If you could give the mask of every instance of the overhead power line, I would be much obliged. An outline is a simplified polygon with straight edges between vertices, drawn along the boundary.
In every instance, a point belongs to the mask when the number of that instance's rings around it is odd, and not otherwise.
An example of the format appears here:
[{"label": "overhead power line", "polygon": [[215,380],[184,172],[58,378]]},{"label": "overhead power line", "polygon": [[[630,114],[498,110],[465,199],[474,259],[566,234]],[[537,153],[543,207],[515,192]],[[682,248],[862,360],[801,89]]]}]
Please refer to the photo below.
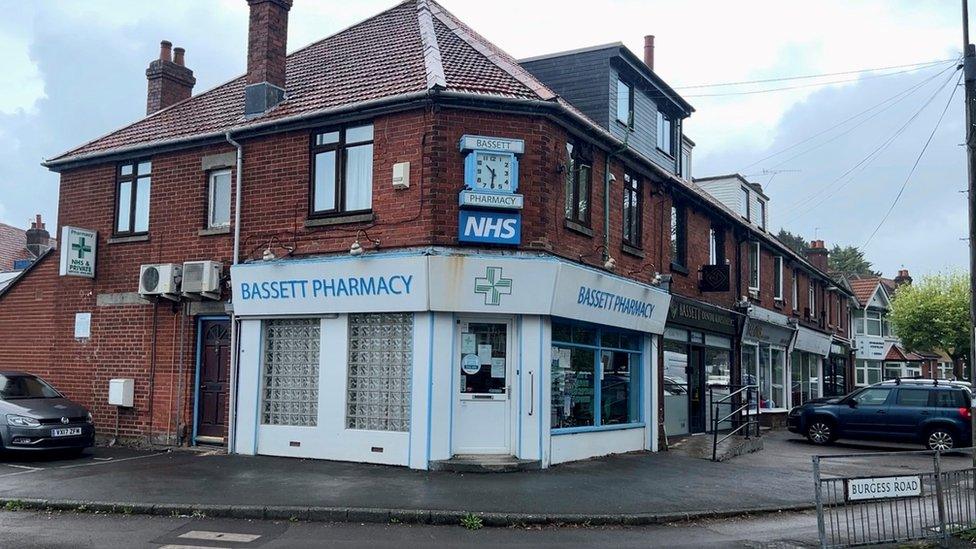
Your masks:
[{"label": "overhead power line", "polygon": [[860,73],[914,67],[922,67],[930,65],[935,65],[952,61],[957,62],[958,58],[954,59],[947,59],[883,67],[861,69],[837,72],[808,75],[791,76],[747,81],[743,81],[719,83],[712,83],[678,86],[674,86],[675,90],[743,85],[786,81],[793,80],[808,79],[855,74]]},{"label": "overhead power line", "polygon": [[936,123],[915,160],[905,180],[887,211],[866,241],[862,244],[861,249],[864,250],[884,224],[898,203],[909,183],[926,151],[933,139],[946,114],[961,80],[963,75],[960,74],[947,102]]},{"label": "overhead power line", "polygon": [[[800,218],[811,212],[829,199],[853,180],[853,175],[857,172],[863,171],[887,149],[934,100],[945,87],[950,84],[953,75],[951,74],[910,118],[878,146],[830,183],[825,187],[802,199],[787,208],[783,215],[787,217],[795,212],[800,211],[796,218]],[[817,202],[812,205],[808,202],[822,196]],[[837,189],[832,188],[838,184]]]},{"label": "overhead power line", "polygon": [[813,87],[826,86],[836,84],[868,80],[913,72],[923,69],[934,64],[927,64],[927,65],[899,71],[873,75],[822,82],[816,82],[783,87],[741,91],[715,93],[701,94],[692,94],[682,95],[687,98],[722,97],[733,96],[750,95],[785,91]]},{"label": "overhead power line", "polygon": [[[743,167],[739,171],[745,171],[758,164],[794,149],[836,129],[890,102],[894,102],[892,104],[871,115],[871,118],[887,109],[906,98],[929,82],[945,72],[951,69],[952,64],[918,82],[910,87],[839,122],[804,139],[761,158]],[[863,123],[863,121],[858,123],[855,127]]]}]

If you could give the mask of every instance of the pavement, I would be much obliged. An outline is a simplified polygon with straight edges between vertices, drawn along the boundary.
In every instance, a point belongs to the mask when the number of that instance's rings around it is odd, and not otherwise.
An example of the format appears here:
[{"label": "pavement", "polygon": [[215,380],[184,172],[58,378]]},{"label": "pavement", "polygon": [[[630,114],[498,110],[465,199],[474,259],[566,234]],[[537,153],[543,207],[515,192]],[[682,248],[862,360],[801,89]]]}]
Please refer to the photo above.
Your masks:
[{"label": "pavement", "polygon": [[[464,474],[416,471],[398,467],[297,459],[181,451],[147,452],[121,448],[98,448],[75,460],[47,456],[0,461],[0,504],[15,508],[76,509],[162,515],[182,514],[254,519],[455,524],[467,513],[478,513],[487,525],[556,523],[599,524],[655,524],[687,519],[715,518],[762,512],[810,509],[814,501],[810,455],[869,452],[884,449],[919,449],[912,447],[843,444],[826,448],[815,447],[788,432],[767,433],[764,451],[717,463],[672,452],[626,454],[555,466],[547,470],[500,474]],[[877,473],[878,460],[837,459],[828,474]],[[930,466],[931,457],[893,455],[886,467],[902,470]],[[944,457],[945,467],[968,464],[969,456]]]},{"label": "pavement", "polygon": [[22,549],[60,548],[135,549],[144,548],[171,549],[321,548],[428,549],[445,548],[456,549],[498,547],[525,549],[599,548],[634,549],[651,547],[684,548],[771,548],[817,547],[816,518],[810,513],[784,513],[738,520],[714,520],[634,527],[615,526],[566,528],[550,526],[468,529],[458,526],[260,521],[187,517],[38,512],[34,511],[0,512],[0,546]]}]

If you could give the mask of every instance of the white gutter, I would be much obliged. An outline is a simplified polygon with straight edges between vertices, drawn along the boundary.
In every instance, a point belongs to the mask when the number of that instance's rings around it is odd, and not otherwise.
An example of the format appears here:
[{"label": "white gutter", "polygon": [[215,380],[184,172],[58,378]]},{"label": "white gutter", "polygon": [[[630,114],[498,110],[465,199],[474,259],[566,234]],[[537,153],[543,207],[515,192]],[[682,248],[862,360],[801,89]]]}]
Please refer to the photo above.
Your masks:
[{"label": "white gutter", "polygon": [[[234,446],[236,434],[236,422],[237,410],[236,406],[238,373],[238,330],[236,316],[232,309],[230,324],[231,331],[230,335],[231,363],[229,398],[229,406],[230,416],[229,420],[227,448],[229,453],[234,453]],[[225,132],[225,138],[227,142],[236,148],[236,170],[234,232],[232,266],[239,264],[241,207],[242,201],[243,163],[243,147],[233,139],[230,132]]]}]

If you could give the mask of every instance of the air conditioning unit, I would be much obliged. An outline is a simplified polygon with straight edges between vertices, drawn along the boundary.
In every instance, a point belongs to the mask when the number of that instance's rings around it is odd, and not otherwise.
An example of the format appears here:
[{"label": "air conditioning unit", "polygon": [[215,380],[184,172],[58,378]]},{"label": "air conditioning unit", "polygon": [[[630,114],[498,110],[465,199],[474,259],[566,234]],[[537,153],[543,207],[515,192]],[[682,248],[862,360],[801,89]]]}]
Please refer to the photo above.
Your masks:
[{"label": "air conditioning unit", "polygon": [[220,284],[222,269],[222,263],[215,261],[189,261],[183,263],[182,272],[182,295],[191,299],[203,297],[215,300],[220,300]]},{"label": "air conditioning unit", "polygon": [[168,299],[179,300],[180,284],[182,276],[182,266],[178,264],[148,264],[140,266],[139,293],[143,296],[160,296]]}]

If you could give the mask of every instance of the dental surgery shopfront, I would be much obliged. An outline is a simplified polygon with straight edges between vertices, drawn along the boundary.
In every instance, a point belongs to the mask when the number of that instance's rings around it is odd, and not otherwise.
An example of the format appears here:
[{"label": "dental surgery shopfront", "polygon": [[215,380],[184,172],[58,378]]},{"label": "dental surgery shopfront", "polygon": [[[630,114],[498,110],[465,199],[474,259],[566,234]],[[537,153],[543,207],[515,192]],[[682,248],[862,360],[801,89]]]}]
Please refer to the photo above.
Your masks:
[{"label": "dental surgery shopfront", "polygon": [[423,470],[456,456],[512,457],[541,467],[605,454],[657,448],[657,344],[667,318],[670,296],[662,290],[542,254],[501,253],[460,255],[456,250],[423,249],[340,257],[247,263],[232,267],[234,309],[240,336],[232,409],[234,413],[231,447],[234,452],[403,465]]}]

